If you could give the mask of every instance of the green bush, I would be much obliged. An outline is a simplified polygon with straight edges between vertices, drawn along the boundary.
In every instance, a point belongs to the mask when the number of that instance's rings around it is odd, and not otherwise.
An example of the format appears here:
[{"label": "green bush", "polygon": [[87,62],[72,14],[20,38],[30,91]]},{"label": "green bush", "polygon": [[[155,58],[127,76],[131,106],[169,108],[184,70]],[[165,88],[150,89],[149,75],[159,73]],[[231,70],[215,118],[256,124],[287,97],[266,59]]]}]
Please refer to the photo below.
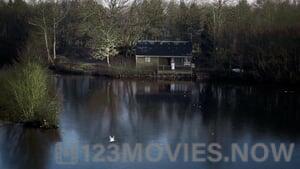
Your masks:
[{"label": "green bush", "polygon": [[4,111],[4,115],[10,120],[21,122],[30,123],[37,125],[40,127],[53,127],[57,126],[58,106],[57,100],[56,96],[50,93],[49,84],[49,76],[46,67],[35,61],[28,59],[18,63],[13,67],[5,70],[1,73],[0,94],[0,106],[2,111]]}]

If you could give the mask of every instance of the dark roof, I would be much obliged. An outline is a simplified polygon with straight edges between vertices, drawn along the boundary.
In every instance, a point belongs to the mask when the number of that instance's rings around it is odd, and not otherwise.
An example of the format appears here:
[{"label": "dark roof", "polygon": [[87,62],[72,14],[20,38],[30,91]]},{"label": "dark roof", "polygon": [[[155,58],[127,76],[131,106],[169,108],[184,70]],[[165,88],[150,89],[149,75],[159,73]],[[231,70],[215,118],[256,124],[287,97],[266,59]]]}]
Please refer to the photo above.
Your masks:
[{"label": "dark roof", "polygon": [[150,55],[169,56],[191,56],[192,54],[192,43],[188,41],[139,41],[136,46],[135,48],[136,52],[136,55]]}]

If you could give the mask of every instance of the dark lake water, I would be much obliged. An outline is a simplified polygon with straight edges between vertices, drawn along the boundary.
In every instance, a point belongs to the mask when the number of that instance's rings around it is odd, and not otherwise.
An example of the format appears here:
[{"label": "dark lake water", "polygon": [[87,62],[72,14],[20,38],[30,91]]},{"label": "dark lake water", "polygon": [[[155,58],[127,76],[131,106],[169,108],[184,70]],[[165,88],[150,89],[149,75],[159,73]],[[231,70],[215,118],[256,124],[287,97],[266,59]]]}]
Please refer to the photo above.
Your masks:
[{"label": "dark lake water", "polygon": [[[108,169],[210,169],[298,169],[300,165],[300,90],[268,85],[240,85],[182,82],[169,82],[122,80],[115,80],[98,77],[80,76],[62,76],[58,75],[53,78],[54,85],[62,100],[62,110],[60,114],[60,128],[56,130],[47,130],[25,129],[19,125],[8,125],[0,127],[0,169]],[[241,161],[197,162],[183,160],[184,153],[180,152],[178,161],[172,162],[168,159],[166,154],[163,154],[162,159],[157,162],[152,162],[147,160],[131,162],[118,161],[114,162],[105,162],[93,159],[100,150],[94,149],[87,153],[81,153],[86,145],[92,147],[98,144],[109,146],[109,135],[115,136],[116,142],[113,144],[120,145],[126,144],[133,145],[139,143],[146,145],[153,144],[166,145],[170,144],[175,145],[179,143],[189,145],[196,143],[219,143],[222,147],[222,153],[226,154],[230,153],[232,143],[253,145],[257,143],[269,144],[294,143],[295,145],[291,162],[282,161],[276,163],[271,157],[263,162],[256,162],[252,160],[245,162]],[[58,152],[57,144],[67,148],[74,147],[78,149],[72,158],[65,157],[60,159],[59,155],[63,154],[68,155],[68,151]],[[151,154],[158,153],[153,150]],[[257,153],[261,157],[261,152]]]}]

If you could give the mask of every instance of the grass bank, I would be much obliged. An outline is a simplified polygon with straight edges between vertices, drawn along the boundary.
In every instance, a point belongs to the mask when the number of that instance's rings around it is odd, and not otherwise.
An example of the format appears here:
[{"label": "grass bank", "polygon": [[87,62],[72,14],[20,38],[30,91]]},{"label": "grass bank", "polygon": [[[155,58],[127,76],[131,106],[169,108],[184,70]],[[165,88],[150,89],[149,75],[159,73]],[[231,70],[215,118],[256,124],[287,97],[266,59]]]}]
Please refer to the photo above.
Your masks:
[{"label": "grass bank", "polygon": [[57,72],[61,73],[80,74],[94,75],[105,76],[115,78],[139,79],[145,80],[147,79],[172,80],[191,80],[195,78],[190,74],[182,74],[174,72],[175,73],[162,74],[164,73],[158,73],[156,69],[150,68],[137,68],[133,65],[129,66],[129,65],[125,66],[121,65],[112,65],[108,66],[108,65],[104,63],[94,62],[86,62],[77,60],[73,60],[64,58],[65,59],[56,60],[55,67],[52,68]]},{"label": "grass bank", "polygon": [[7,120],[15,122],[19,122],[23,123],[27,126],[42,128],[56,128],[58,125],[58,107],[57,97],[50,91],[49,82],[49,73],[46,66],[43,66],[42,64],[30,59],[27,59],[13,65],[15,66],[6,68],[3,70],[1,70],[0,76],[1,80],[0,85],[0,111],[2,120]]}]

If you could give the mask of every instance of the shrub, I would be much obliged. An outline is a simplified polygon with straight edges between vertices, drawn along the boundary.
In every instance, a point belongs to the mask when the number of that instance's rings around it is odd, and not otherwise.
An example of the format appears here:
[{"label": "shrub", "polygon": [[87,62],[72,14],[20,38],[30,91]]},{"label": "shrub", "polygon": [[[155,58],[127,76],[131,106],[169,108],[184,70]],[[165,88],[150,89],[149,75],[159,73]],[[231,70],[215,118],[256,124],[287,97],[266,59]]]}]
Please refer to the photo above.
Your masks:
[{"label": "shrub", "polygon": [[29,60],[31,59],[26,59],[17,64],[13,67],[5,70],[1,73],[0,94],[0,106],[6,117],[10,120],[21,122],[30,123],[37,125],[40,127],[52,127],[57,126],[58,106],[57,99],[54,95],[50,93],[49,84],[49,76],[46,67],[35,61]]}]

